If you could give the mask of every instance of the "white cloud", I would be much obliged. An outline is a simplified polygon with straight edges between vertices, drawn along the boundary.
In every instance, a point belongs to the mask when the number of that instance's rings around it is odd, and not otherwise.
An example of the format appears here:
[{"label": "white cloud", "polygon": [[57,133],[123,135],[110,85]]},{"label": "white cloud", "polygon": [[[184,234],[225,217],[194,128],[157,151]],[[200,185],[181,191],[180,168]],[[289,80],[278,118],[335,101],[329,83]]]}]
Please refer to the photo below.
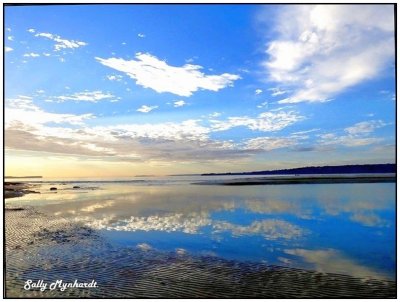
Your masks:
[{"label": "white cloud", "polygon": [[8,52],[13,51],[13,48],[9,47],[5,47],[5,52]]},{"label": "white cloud", "polygon": [[271,91],[271,96],[273,96],[273,97],[281,95],[286,93],[289,91],[282,90],[278,87],[274,87],[276,88],[271,88],[267,90]]},{"label": "white cloud", "polygon": [[353,126],[344,129],[348,134],[353,135],[357,135],[368,134],[374,131],[375,129],[380,128],[386,125],[383,121],[379,120],[373,120],[371,121],[366,121],[358,123]]},{"label": "white cloud", "polygon": [[213,131],[222,131],[230,129],[234,127],[244,126],[252,130],[263,131],[265,132],[281,130],[299,121],[304,120],[305,117],[299,115],[293,111],[284,112],[283,110],[278,112],[265,112],[260,114],[255,118],[251,118],[246,116],[240,117],[230,117],[224,121],[214,120],[210,120]]},{"label": "white cloud", "polygon": [[27,57],[39,57],[40,55],[36,53],[26,53],[22,56]]},{"label": "white cloud", "polygon": [[290,96],[280,101],[280,103],[317,102],[327,101],[348,88],[373,78],[380,76],[385,67],[394,61],[394,22],[392,5],[291,5],[282,8],[276,23],[276,29],[279,34],[278,38],[269,43],[266,51],[269,57],[264,64],[269,74],[270,80],[290,87],[293,92]]},{"label": "white cloud", "polygon": [[31,28],[27,30],[27,31],[31,33],[35,33],[36,32],[35,29]]},{"label": "white cloud", "polygon": [[314,128],[312,129],[303,131],[299,131],[292,133],[292,136],[295,136],[307,134],[313,132],[315,132],[321,130],[320,128]]},{"label": "white cloud", "polygon": [[111,81],[121,81],[123,77],[120,75],[108,75],[107,78]]},{"label": "white cloud", "polygon": [[236,225],[225,221],[217,222],[213,225],[213,229],[217,232],[226,231],[231,231],[233,236],[239,236],[260,235],[269,240],[284,239],[288,240],[296,238],[301,236],[304,234],[304,230],[290,223],[283,220],[269,219],[270,220],[254,221],[248,226]]},{"label": "white cloud", "polygon": [[164,61],[160,60],[156,57],[149,54],[136,53],[136,60],[126,60],[119,58],[112,58],[106,59],[95,57],[101,64],[125,73],[133,79],[136,80],[136,84],[146,88],[150,88],[159,93],[168,92],[181,96],[190,96],[200,89],[215,91],[222,89],[229,86],[233,86],[234,81],[240,79],[240,76],[232,74],[226,73],[219,75],[207,75],[201,72],[202,67],[198,65],[186,64],[180,67],[171,66]]},{"label": "white cloud", "polygon": [[249,149],[269,151],[276,149],[284,148],[293,146],[297,144],[297,140],[293,138],[289,137],[288,138],[284,137],[256,137],[258,138],[249,139],[245,144],[246,148]]},{"label": "white cloud", "polygon": [[210,114],[209,115],[210,118],[215,118],[221,116],[221,113],[217,112],[214,112]]},{"label": "white cloud", "polygon": [[70,40],[64,39],[57,35],[49,33],[39,33],[35,34],[35,37],[43,37],[52,40],[57,43],[54,46],[55,51],[60,51],[60,50],[69,48],[70,49],[78,48],[87,45],[87,43],[82,41]]},{"label": "white cloud", "polygon": [[152,106],[142,105],[141,107],[137,109],[138,112],[147,113],[153,110],[158,108],[158,106]]},{"label": "white cloud", "polygon": [[48,123],[67,123],[71,125],[82,125],[84,120],[90,119],[94,117],[92,114],[86,114],[80,115],[68,114],[50,113],[44,111],[34,104],[31,98],[23,96],[19,96],[18,98],[12,99],[8,99],[6,105],[5,124],[6,128],[8,127],[12,127],[12,125],[23,124],[28,123],[29,127],[35,127]]},{"label": "white cloud", "polygon": [[255,92],[256,95],[258,95],[262,93],[264,91],[261,89],[256,89]]},{"label": "white cloud", "polygon": [[48,152],[52,153],[94,157],[107,161],[134,162],[138,161],[163,163],[177,161],[194,163],[213,161],[219,162],[240,158],[246,158],[261,151],[259,150],[249,150],[242,144],[237,144],[232,141],[211,139],[210,135],[214,131],[211,127],[207,127],[200,124],[201,120],[187,120],[180,122],[169,122],[145,124],[137,124],[133,123],[104,126],[88,126],[86,122],[96,116],[90,113],[77,115],[47,112],[37,106],[30,96],[18,96],[17,98],[6,100],[5,121],[5,135],[6,141],[5,146],[12,149]]},{"label": "white cloud", "polygon": [[184,100],[179,100],[174,102],[174,107],[181,107],[187,104]]},{"label": "white cloud", "polygon": [[258,105],[257,104],[257,108],[261,108],[259,109],[263,108],[267,108],[268,106],[268,101],[266,101],[262,103]]},{"label": "white cloud", "polygon": [[387,125],[386,123],[380,120],[371,120],[357,123],[354,125],[343,129],[344,134],[339,135],[335,133],[327,133],[316,136],[320,137],[319,144],[323,146],[327,146],[342,145],[348,147],[357,147],[370,145],[382,142],[384,138],[368,136],[377,129],[383,127]]},{"label": "white cloud", "polygon": [[115,98],[115,96],[109,93],[105,93],[101,91],[94,91],[90,92],[86,91],[85,92],[81,92],[75,93],[71,95],[61,96],[56,97],[60,102],[69,101],[84,101],[96,103],[102,100],[111,99]]},{"label": "white cloud", "polygon": [[13,36],[9,36],[6,38],[10,41],[13,41],[14,39],[14,37]]},{"label": "white cloud", "polygon": [[139,33],[138,36],[139,38],[143,38],[147,36],[146,35],[142,33]]}]

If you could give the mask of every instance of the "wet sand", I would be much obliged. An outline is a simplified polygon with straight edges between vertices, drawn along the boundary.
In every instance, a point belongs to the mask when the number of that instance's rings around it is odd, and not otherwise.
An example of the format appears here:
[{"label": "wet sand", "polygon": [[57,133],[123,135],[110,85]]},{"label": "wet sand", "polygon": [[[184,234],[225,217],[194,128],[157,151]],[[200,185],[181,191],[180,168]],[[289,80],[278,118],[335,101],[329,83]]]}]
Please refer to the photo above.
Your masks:
[{"label": "wet sand", "polygon": [[[146,298],[396,298],[396,283],[388,280],[362,279],[344,275],[325,273],[253,263],[230,261],[215,257],[195,256],[173,252],[168,253],[134,247],[130,248],[119,248],[110,244],[102,238],[101,234],[85,226],[72,223],[60,218],[54,219],[39,212],[33,207],[12,207],[5,210],[6,242],[6,280],[5,284],[7,297],[71,297]],[[64,282],[72,282],[76,279],[80,282],[88,282],[96,280],[98,288],[82,289],[69,288],[62,292],[58,290],[50,291],[27,291],[23,289],[24,282],[29,279],[52,283],[61,278]]]},{"label": "wet sand", "polygon": [[206,180],[208,181],[193,183],[200,185],[223,185],[230,186],[253,185],[268,185],[291,184],[322,184],[345,183],[373,183],[396,182],[396,174],[387,173],[385,174],[377,174],[355,175],[306,175],[284,176],[253,177],[249,178],[241,178],[226,180]]}]

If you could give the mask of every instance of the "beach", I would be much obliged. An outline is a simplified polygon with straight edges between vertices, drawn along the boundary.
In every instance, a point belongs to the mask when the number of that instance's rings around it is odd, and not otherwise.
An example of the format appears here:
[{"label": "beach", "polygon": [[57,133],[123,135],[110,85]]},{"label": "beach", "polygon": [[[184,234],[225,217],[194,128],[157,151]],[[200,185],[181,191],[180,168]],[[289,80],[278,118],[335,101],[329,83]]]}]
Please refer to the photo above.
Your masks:
[{"label": "beach", "polygon": [[[70,219],[41,212],[39,208],[24,205],[18,206],[6,205],[5,215],[6,251],[6,297],[50,297],[149,298],[361,298],[394,298],[396,294],[396,282],[389,279],[379,279],[368,277],[357,277],[341,274],[267,264],[258,262],[229,260],[212,255],[196,255],[180,250],[167,252],[154,249],[144,244],[124,247],[118,246],[108,240],[97,230]],[[75,281],[89,283],[95,280],[97,287],[85,288],[68,288],[62,291],[58,288],[50,291],[49,286],[57,280],[71,284]],[[48,284],[47,290],[42,291],[38,288],[24,289],[27,280],[34,282],[42,280],[39,285]],[[34,190],[27,183],[21,190]]]}]

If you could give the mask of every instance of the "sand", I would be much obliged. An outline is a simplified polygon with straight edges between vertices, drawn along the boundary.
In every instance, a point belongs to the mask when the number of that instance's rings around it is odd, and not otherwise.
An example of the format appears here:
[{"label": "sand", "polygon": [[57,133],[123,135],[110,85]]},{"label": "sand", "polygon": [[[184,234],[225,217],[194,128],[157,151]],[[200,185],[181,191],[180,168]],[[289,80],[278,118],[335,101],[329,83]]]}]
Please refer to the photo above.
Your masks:
[{"label": "sand", "polygon": [[[82,225],[75,224],[59,218],[54,219],[39,212],[33,207],[15,207],[5,209],[6,257],[6,297],[63,297],[140,298],[396,298],[396,283],[388,280],[360,279],[349,276],[243,262],[229,261],[215,257],[195,256],[173,252],[169,253],[135,247],[123,248],[111,245],[97,232]],[[98,288],[82,289],[67,289],[63,292],[58,290],[50,291],[27,291],[23,289],[24,282],[29,279],[36,281],[41,279],[49,283],[61,278],[64,282],[72,282],[76,279],[81,282],[89,282],[94,279],[98,283]]]}]

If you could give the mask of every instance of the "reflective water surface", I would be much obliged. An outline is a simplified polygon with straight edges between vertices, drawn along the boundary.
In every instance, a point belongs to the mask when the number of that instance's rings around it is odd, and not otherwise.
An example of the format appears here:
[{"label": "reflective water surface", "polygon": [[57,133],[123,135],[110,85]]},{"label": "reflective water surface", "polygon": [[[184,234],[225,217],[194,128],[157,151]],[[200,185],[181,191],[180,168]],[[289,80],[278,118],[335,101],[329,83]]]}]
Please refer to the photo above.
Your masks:
[{"label": "reflective water surface", "polygon": [[[39,182],[36,189],[42,194],[30,194],[19,198],[7,199],[6,203],[38,206],[39,210],[55,217],[61,217],[79,222],[98,230],[109,240],[122,247],[138,247],[145,251],[151,249],[186,254],[209,255],[234,260],[258,262],[276,265],[352,275],[358,277],[395,279],[395,183],[347,184],[264,185],[254,186],[201,186],[191,184],[192,180],[144,180],[138,179],[133,182]],[[56,192],[48,190],[54,186],[58,188]]]}]

